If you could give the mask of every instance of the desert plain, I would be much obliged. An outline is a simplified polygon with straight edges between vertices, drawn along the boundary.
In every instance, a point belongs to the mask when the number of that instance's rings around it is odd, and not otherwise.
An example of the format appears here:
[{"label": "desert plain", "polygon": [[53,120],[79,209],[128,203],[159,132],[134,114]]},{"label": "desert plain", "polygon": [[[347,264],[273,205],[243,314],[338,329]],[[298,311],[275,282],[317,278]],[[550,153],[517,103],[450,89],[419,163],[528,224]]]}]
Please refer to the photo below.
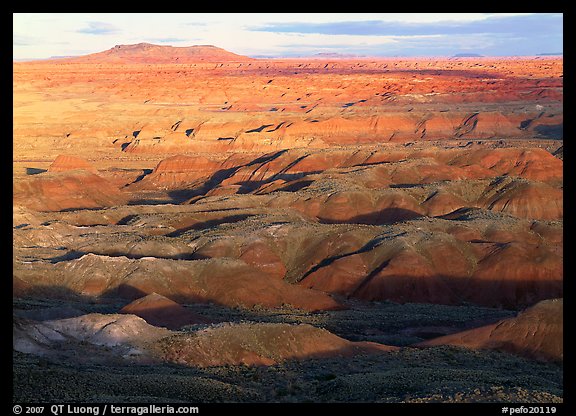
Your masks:
[{"label": "desert plain", "polygon": [[252,59],[213,46],[173,47],[136,43],[77,58],[13,63],[13,400],[37,402],[509,402],[551,403],[563,400],[563,57],[288,59]]}]

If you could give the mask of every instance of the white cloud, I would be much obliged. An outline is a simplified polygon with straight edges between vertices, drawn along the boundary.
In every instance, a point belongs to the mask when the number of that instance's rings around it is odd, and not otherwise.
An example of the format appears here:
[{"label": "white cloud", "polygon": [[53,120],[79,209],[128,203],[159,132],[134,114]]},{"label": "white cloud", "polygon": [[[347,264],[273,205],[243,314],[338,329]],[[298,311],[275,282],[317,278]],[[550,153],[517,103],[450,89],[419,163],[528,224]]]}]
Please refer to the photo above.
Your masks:
[{"label": "white cloud", "polygon": [[[376,21],[389,22],[402,22],[406,24],[430,24],[436,22],[482,22],[492,19],[493,15],[478,13],[423,13],[401,13],[389,14],[367,13],[200,13],[119,13],[112,14],[94,13],[46,13],[35,14],[17,13],[13,15],[14,39],[14,58],[31,57],[43,58],[55,55],[71,55],[71,50],[87,50],[91,53],[106,50],[118,44],[132,44],[157,39],[158,43],[182,46],[201,44],[212,44],[239,54],[252,55],[277,55],[291,49],[291,45],[299,44],[312,52],[315,46],[335,49],[341,45],[343,53],[357,53],[354,49],[365,51],[371,47],[378,47],[377,52],[387,52],[385,45],[392,46],[404,43],[415,51],[416,45],[424,47],[426,39],[432,42],[429,47],[438,50],[442,39],[423,38],[419,41],[403,36],[344,35],[255,32],[247,29],[276,22],[298,24]],[[454,37],[450,40],[456,45],[466,45],[472,49],[475,45],[487,47],[489,39],[476,36]],[[556,36],[555,45],[561,44],[561,27],[560,34]],[[544,49],[547,43],[543,40],[537,46]],[[494,45],[503,45],[494,40]],[[517,16],[522,14],[505,14]],[[557,47],[550,47],[556,51]]]}]

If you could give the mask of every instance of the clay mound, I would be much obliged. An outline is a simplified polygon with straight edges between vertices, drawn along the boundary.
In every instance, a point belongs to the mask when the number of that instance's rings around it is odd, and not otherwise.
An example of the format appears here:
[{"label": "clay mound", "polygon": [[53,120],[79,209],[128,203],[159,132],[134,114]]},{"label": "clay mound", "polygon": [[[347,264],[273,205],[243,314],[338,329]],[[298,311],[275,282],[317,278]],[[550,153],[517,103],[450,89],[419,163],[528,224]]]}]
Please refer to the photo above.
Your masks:
[{"label": "clay mound", "polygon": [[557,181],[563,179],[563,161],[555,157],[544,149],[536,148],[497,148],[493,149],[479,148],[462,152],[450,161],[449,164],[462,167],[477,166],[490,170],[499,175],[517,176],[532,180],[541,181]]},{"label": "clay mound", "polygon": [[403,303],[409,302],[424,303],[453,304],[458,303],[458,297],[452,287],[450,279],[446,275],[446,271],[451,270],[457,274],[460,264],[465,262],[458,253],[458,248],[453,245],[437,244],[434,248],[434,255],[450,257],[455,268],[451,269],[445,262],[440,265],[431,264],[424,250],[420,250],[409,247],[404,247],[394,254],[391,259],[384,262],[361,280],[352,290],[351,295],[359,299],[372,301],[385,299]]},{"label": "clay mound", "polygon": [[51,348],[68,343],[87,343],[107,347],[116,347],[129,346],[135,348],[131,354],[141,354],[146,345],[170,334],[169,330],[155,327],[148,324],[141,318],[134,315],[111,314],[107,315],[95,313],[67,319],[28,323],[24,320],[16,321],[14,327],[13,348],[17,351],[42,355],[50,352]]},{"label": "clay mound", "polygon": [[432,237],[426,234],[414,233],[415,234],[379,237],[367,243],[362,249],[345,256],[336,257],[311,271],[299,284],[307,287],[368,301],[390,300],[396,302],[416,302],[450,304],[456,304],[461,300],[452,283],[469,274],[470,264],[463,254],[460,242],[448,235],[439,235]]},{"label": "clay mound", "polygon": [[562,246],[563,242],[563,228],[556,227],[539,221],[535,221],[531,224],[530,229],[546,240],[548,242],[552,244],[557,244]]},{"label": "clay mound", "polygon": [[[165,272],[165,276],[169,278],[168,289],[166,283],[149,277],[142,273],[137,273],[135,280],[131,282],[132,289],[120,291],[128,296],[138,293],[150,293],[151,291],[164,292],[166,296],[178,299],[195,301],[212,302],[233,307],[241,306],[251,308],[258,306],[268,308],[274,308],[289,305],[293,307],[310,311],[342,309],[341,305],[326,294],[316,291],[299,288],[267,274],[260,270],[248,266],[242,261],[231,261],[227,259],[203,260],[207,263],[202,265],[200,270],[189,272],[180,277]],[[192,278],[185,279],[186,274]]]},{"label": "clay mound", "polygon": [[29,283],[23,280],[16,276],[13,276],[12,286],[13,288],[13,297],[24,297],[30,291],[33,286]]},{"label": "clay mound", "polygon": [[491,325],[437,338],[417,344],[416,346],[425,347],[444,345],[451,345],[474,349],[489,349],[503,351],[539,360],[550,361],[563,361],[563,299],[554,299],[542,301],[520,313],[517,317],[506,319]]},{"label": "clay mound", "polygon": [[530,180],[547,182],[550,181],[562,180],[563,176],[563,162],[561,158],[557,158],[546,150],[538,148],[532,148],[528,149],[523,149],[517,156],[513,167],[506,174],[512,176],[516,175]]},{"label": "clay mound", "polygon": [[319,218],[322,222],[331,223],[335,223],[357,221],[359,216],[370,216],[375,210],[374,203],[370,194],[363,192],[344,191],[334,193],[324,198],[319,210],[317,213],[307,212],[308,214],[312,214]]},{"label": "clay mound", "polygon": [[431,217],[445,215],[467,206],[471,205],[462,199],[442,189],[435,192],[431,195],[422,203],[422,207],[426,209],[426,214]]},{"label": "clay mound", "polygon": [[497,181],[493,183],[486,192],[484,196],[480,198],[480,206],[484,207],[493,211],[504,212],[522,218],[545,220],[554,220],[563,218],[563,190],[554,188],[544,183],[529,182],[524,180],[513,180],[511,181]]},{"label": "clay mound", "polygon": [[312,152],[303,157],[297,159],[284,171],[287,173],[317,172],[339,167],[348,167],[361,164],[365,162],[371,154],[365,151],[341,150],[335,150],[331,149],[330,151],[318,151]]},{"label": "clay mound", "polygon": [[111,63],[134,64],[138,63],[155,64],[184,63],[211,62],[230,62],[251,61],[254,59],[244,56],[235,54],[211,45],[196,45],[188,47],[177,47],[156,45],[147,43],[140,43],[129,45],[117,45],[113,48],[106,51],[70,59],[60,60],[58,62],[70,62]]},{"label": "clay mound", "polygon": [[201,156],[193,156],[175,155],[159,162],[153,172],[154,174],[166,173],[195,172],[202,171],[208,173],[213,169],[220,166],[220,164]]},{"label": "clay mound", "polygon": [[153,172],[146,176],[140,181],[129,187],[133,190],[144,189],[164,189],[179,188],[183,186],[187,186],[200,179],[206,178],[216,172],[221,167],[221,162],[214,161],[202,156],[193,156],[175,155],[160,161],[153,171]]},{"label": "clay mound", "polygon": [[472,276],[476,285],[472,285],[467,289],[469,301],[493,307],[503,307],[512,308],[530,305],[540,300],[556,297],[561,297],[563,292],[563,258],[562,254],[544,244],[528,244],[521,240],[502,244],[476,243],[478,251],[488,250],[478,263]]},{"label": "clay mound", "polygon": [[375,203],[376,209],[376,215],[372,214],[368,216],[369,220],[362,223],[375,224],[384,224],[404,221],[413,219],[424,215],[423,211],[416,200],[411,196],[399,190],[390,189],[382,191]]},{"label": "clay mound", "polygon": [[127,196],[107,180],[93,173],[80,170],[68,172],[49,173],[28,179],[13,182],[13,202],[37,211],[58,211],[76,209],[91,209],[112,206],[123,205],[127,203]]},{"label": "clay mound", "polygon": [[[367,301],[417,302],[458,305],[464,303],[495,307],[519,308],[544,299],[562,296],[563,264],[562,253],[553,246],[543,243],[538,237],[526,230],[511,232],[505,237],[513,242],[495,243],[486,240],[492,232],[489,227],[475,231],[471,228],[464,232],[464,237],[472,237],[472,241],[464,241],[438,229],[432,234],[421,229],[429,225],[421,221],[416,231],[400,232],[396,235],[385,234],[365,243],[363,247],[325,258],[302,274],[297,283],[305,287]],[[536,239],[532,243],[529,238]]]},{"label": "clay mound", "polygon": [[[223,324],[189,333],[179,333],[147,324],[143,319],[134,315],[114,314],[106,315],[94,313],[73,318],[40,322],[34,322],[15,317],[13,331],[13,347],[15,351],[40,355],[56,354],[68,350],[85,351],[87,343],[103,349],[93,349],[90,359],[111,354],[132,360],[161,361],[200,367],[230,365],[271,365],[293,359],[297,360],[332,357],[348,357],[361,354],[378,354],[397,350],[399,348],[371,342],[351,342],[322,329],[306,324],[295,325],[270,323],[257,323]],[[78,359],[86,359],[83,354],[75,353]]]},{"label": "clay mound", "polygon": [[78,169],[85,170],[96,173],[96,168],[83,158],[75,156],[67,155],[58,155],[48,169],[49,172],[60,172],[74,170]]},{"label": "clay mound", "polygon": [[[423,211],[415,199],[401,190],[393,189],[387,189],[376,192],[366,188],[362,189],[346,190],[340,184],[334,192],[328,192],[328,196],[322,195],[306,195],[290,197],[291,201],[287,201],[284,197],[280,196],[270,201],[269,206],[278,208],[288,206],[310,216],[318,218],[321,222],[330,224],[347,223],[368,224],[373,225],[393,223],[413,219],[423,215]],[[324,181],[315,181],[314,186],[317,190],[329,182]]]},{"label": "clay mound", "polygon": [[225,324],[188,334],[177,335],[162,339],[159,343],[162,359],[180,364],[203,367],[229,365],[272,365],[293,359],[299,360],[314,358],[339,357],[348,357],[359,354],[378,353],[397,350],[398,348],[370,342],[352,342],[339,337],[326,330],[317,328],[307,324],[292,325],[288,324],[264,323],[255,324],[244,323],[240,324]]},{"label": "clay mound", "polygon": [[98,171],[99,176],[104,178],[119,189],[123,188],[133,183],[138,182],[148,174],[152,170],[148,169],[132,169],[113,168],[105,170]]},{"label": "clay mound", "polygon": [[248,265],[242,260],[223,258],[193,261],[173,260],[154,258],[129,259],[125,257],[112,257],[87,254],[76,260],[59,262],[51,268],[52,272],[40,278],[38,270],[41,265],[22,267],[15,273],[15,277],[31,285],[36,294],[46,297],[59,297],[74,294],[96,297],[107,295],[111,295],[133,300],[155,292],[181,303],[199,302],[212,302],[232,307],[252,308],[258,305],[267,308],[289,306],[309,311],[343,309],[341,305],[325,293],[295,286]]},{"label": "clay mound", "polygon": [[274,181],[278,175],[283,174],[292,169],[291,173],[295,173],[308,172],[308,167],[303,166],[304,170],[300,170],[295,167],[310,156],[310,152],[302,149],[290,149],[288,150],[281,150],[277,152],[267,153],[247,163],[245,161],[243,166],[239,165],[240,160],[236,159],[226,161],[224,165],[228,168],[234,168],[232,162],[236,162],[237,168],[231,176],[222,181],[222,185],[240,184],[246,186],[252,183],[259,186],[266,181]]},{"label": "clay mound", "polygon": [[[302,275],[326,259],[359,249],[377,233],[374,229],[351,227],[344,225],[322,225],[298,219],[292,223],[276,224],[259,224],[255,221],[249,224],[238,223],[238,229],[231,233],[211,239],[199,247],[195,254],[201,257],[217,258],[228,257],[241,259],[253,267],[278,278],[283,278],[287,281],[293,283],[299,280]],[[279,219],[286,220],[290,211],[285,211]]]},{"label": "clay mound", "polygon": [[510,137],[518,136],[521,132],[518,128],[522,118],[520,115],[512,113],[496,111],[488,111],[479,113],[477,117],[468,118],[456,130],[456,137],[485,138],[492,138],[497,136]]},{"label": "clay mound", "polygon": [[242,253],[239,258],[251,266],[277,278],[282,279],[286,273],[286,268],[278,254],[272,249],[269,246],[265,241],[257,240],[248,244],[242,249]]},{"label": "clay mound", "polygon": [[[421,184],[464,179],[469,178],[474,178],[473,173],[457,166],[450,166],[428,157],[423,157],[417,159],[411,160],[401,163],[391,171],[391,181],[395,184]],[[417,155],[411,155],[412,158]]]},{"label": "clay mound", "polygon": [[148,323],[155,326],[165,327],[169,329],[178,329],[186,325],[199,324],[203,324],[211,322],[210,320],[192,312],[175,302],[163,296],[156,293],[151,293],[150,295],[140,298],[125,306],[119,311],[120,313],[131,314],[141,317]]}]

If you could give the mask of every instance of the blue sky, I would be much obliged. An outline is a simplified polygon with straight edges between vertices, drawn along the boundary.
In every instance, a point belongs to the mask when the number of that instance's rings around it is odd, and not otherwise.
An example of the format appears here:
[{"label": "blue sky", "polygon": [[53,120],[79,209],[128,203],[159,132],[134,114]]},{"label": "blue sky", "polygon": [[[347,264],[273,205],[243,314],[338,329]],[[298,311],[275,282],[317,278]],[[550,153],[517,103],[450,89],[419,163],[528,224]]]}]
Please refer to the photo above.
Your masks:
[{"label": "blue sky", "polygon": [[563,52],[563,13],[438,13],[394,13],[390,14],[368,13],[256,13],[197,13],[112,14],[94,13],[14,13],[13,18],[13,59],[41,58],[88,54],[109,49],[116,45],[146,42],[164,45],[181,46],[209,44],[221,47],[235,53],[251,56],[302,56],[320,53],[337,53],[376,56],[450,56],[460,53],[476,53],[489,56],[526,55]]}]

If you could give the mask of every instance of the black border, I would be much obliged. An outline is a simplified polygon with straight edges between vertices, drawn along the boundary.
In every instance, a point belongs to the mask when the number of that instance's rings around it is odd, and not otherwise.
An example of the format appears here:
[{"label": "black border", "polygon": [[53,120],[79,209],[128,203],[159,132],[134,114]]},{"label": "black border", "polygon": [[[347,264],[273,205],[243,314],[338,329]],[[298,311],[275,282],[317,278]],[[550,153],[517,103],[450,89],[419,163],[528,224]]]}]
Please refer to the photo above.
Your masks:
[{"label": "black border", "polygon": [[[269,414],[278,410],[292,413],[299,412],[339,412],[352,413],[357,412],[368,413],[387,412],[391,415],[406,414],[423,415],[428,414],[459,415],[487,415],[502,414],[502,407],[520,407],[523,403],[498,403],[437,403],[415,404],[393,403],[232,403],[189,403],[200,408],[200,414],[219,414],[249,412],[253,414]],[[569,114],[574,112],[574,106],[569,103],[574,95],[574,84],[573,79],[575,71],[571,54],[572,50],[570,43],[574,38],[574,34],[569,33],[574,26],[573,14],[567,10],[566,4],[562,7],[557,4],[538,4],[545,7],[546,12],[564,13],[564,58],[565,74],[568,74],[568,83],[564,77],[564,92],[565,112]],[[575,166],[571,163],[571,152],[574,124],[567,122],[564,136],[570,139],[563,144],[568,144],[565,157],[564,184],[565,188],[564,209],[564,228],[565,242],[569,243],[573,233],[567,231],[572,228],[573,222],[571,206],[574,202],[572,175]],[[572,391],[574,386],[571,374],[568,370],[574,362],[573,349],[569,337],[564,337],[565,349],[568,353],[564,358],[564,404],[524,404],[522,405],[536,407],[555,406],[557,410],[556,415],[569,414],[574,414]],[[350,12],[348,3],[330,2],[330,12],[345,13],[374,12],[375,7],[390,9],[394,4],[373,2],[353,5],[361,8]],[[27,3],[13,4],[12,13],[23,13],[25,8],[31,6],[37,9],[51,8],[50,12],[64,9],[72,9],[63,2],[42,3]],[[186,5],[195,9],[194,12],[208,13],[221,11],[215,9],[224,5],[211,2],[185,4],[172,3],[172,11],[181,13],[180,7]],[[565,271],[564,290],[568,295],[564,301],[565,311],[569,311],[573,303],[571,294],[574,293],[574,281],[565,261],[564,266]],[[5,49],[3,56],[6,66],[3,78],[5,84],[4,91],[9,91],[12,87],[12,58]],[[5,142],[12,134],[13,118],[13,109],[6,104],[2,113],[6,119],[3,125],[6,129]],[[270,11],[270,3],[264,6],[251,2],[247,3],[237,4],[243,10],[238,13],[251,12],[255,9]],[[119,3],[105,9],[128,13],[145,8],[152,3],[142,2],[136,7],[125,7],[123,12]],[[5,213],[2,235],[11,240],[12,232],[12,225]],[[320,4],[305,4],[305,13],[320,13],[327,10]],[[10,368],[2,374],[12,374],[12,354],[8,357],[2,357],[3,364]],[[3,193],[6,198],[5,206],[12,201],[12,187],[7,184]],[[12,174],[5,173],[4,178],[13,177],[13,167],[11,158],[2,165]],[[446,11],[447,2],[430,4],[435,12]],[[484,2],[478,6],[491,10],[500,8],[499,12],[503,12],[501,7],[494,7],[494,3]],[[2,16],[11,21],[3,23],[5,28],[13,27],[11,16],[7,13]],[[2,263],[7,267],[13,263],[7,255]],[[6,158],[12,154],[13,146],[11,139],[9,145],[11,152],[3,152]],[[7,299],[2,304],[7,309],[13,303]],[[11,281],[9,272],[5,272],[4,282]],[[49,404],[37,404],[46,407],[44,414],[49,414]],[[11,294],[11,283],[2,293]],[[510,11],[518,11],[518,6],[504,8]],[[10,244],[10,254],[14,254],[11,241],[6,243],[6,247]],[[150,403],[131,403],[130,406],[147,405]],[[406,12],[408,6],[404,4],[404,10],[394,10],[393,12]],[[74,3],[73,8],[81,8],[82,4]],[[8,345],[2,351],[10,351],[12,347]],[[30,403],[17,403],[23,406],[34,405]],[[383,12],[392,12],[391,10],[379,10]],[[84,403],[89,407],[95,404]],[[204,6],[204,10],[196,9]],[[348,9],[342,11],[342,6]],[[11,332],[11,327],[5,330]],[[566,254],[571,255],[570,249]],[[7,212],[5,207],[2,212]],[[10,39],[6,33],[6,39]],[[5,341],[9,337],[4,336]],[[5,93],[4,98],[9,96]]]}]

